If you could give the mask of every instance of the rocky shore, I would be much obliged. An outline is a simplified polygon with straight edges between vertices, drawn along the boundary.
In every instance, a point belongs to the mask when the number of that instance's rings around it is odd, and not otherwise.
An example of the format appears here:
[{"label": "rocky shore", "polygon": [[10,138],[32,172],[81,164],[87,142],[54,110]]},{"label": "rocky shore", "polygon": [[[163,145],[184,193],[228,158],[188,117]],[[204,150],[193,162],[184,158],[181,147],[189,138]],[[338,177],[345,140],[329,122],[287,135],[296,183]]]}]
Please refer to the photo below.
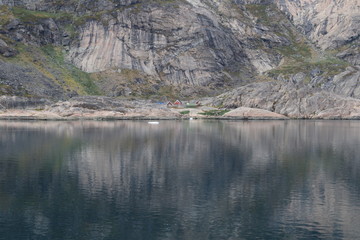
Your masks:
[{"label": "rocky shore", "polygon": [[[10,97],[2,96],[0,99],[0,119],[16,119],[39,120],[65,120],[88,119],[100,120],[123,119],[176,119],[181,118],[181,114],[163,105],[141,100],[132,101],[106,97],[94,96],[78,97],[72,98],[66,101],[61,101],[53,103],[43,99],[29,99],[22,97]],[[25,104],[26,100],[28,104]]]},{"label": "rocky shore", "polygon": [[[279,120],[292,119],[360,119],[360,101],[353,99],[336,98],[333,96],[312,95],[304,103],[311,100],[316,101],[319,106],[313,114],[308,113],[312,110],[304,105],[300,105],[289,101],[277,99],[277,95],[273,92],[272,96],[254,97],[249,93],[256,94],[254,91],[247,91],[249,97],[244,93],[241,95],[238,91],[245,90],[243,88],[234,90],[237,94],[230,96],[220,96],[216,98],[204,99],[204,104],[196,108],[187,108],[183,107],[175,108],[169,108],[163,103],[156,103],[149,100],[128,100],[108,97],[92,96],[75,97],[65,101],[54,102],[44,99],[39,99],[20,97],[0,96],[0,119],[3,120],[147,120],[162,119],[166,120],[195,119],[224,119],[252,120],[275,119]],[[263,98],[272,99],[276,102],[274,112],[269,100],[265,103]],[[330,106],[331,102],[340,107],[334,107]],[[239,102],[239,96],[242,96],[242,102]],[[247,97],[251,98],[252,102],[246,99]],[[277,109],[277,105],[284,107]],[[259,91],[263,88],[257,87]],[[302,108],[307,110],[301,112]],[[280,90],[277,94],[281,94]]]},{"label": "rocky shore", "polygon": [[279,81],[269,81],[267,82],[261,82],[245,85],[211,99],[207,104],[215,106],[221,106],[228,109],[234,109],[239,107],[258,108],[282,115],[292,119],[360,119],[360,99],[343,96],[333,93],[311,86],[303,84],[284,83]]}]

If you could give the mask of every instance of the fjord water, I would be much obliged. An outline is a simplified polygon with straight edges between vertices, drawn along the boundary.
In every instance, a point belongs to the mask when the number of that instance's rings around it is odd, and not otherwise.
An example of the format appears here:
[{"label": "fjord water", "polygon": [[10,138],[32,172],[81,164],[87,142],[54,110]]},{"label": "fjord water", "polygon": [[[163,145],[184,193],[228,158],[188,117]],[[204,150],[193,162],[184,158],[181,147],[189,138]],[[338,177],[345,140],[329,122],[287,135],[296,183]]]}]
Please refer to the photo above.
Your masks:
[{"label": "fjord water", "polygon": [[197,121],[162,121],[157,125],[150,125],[143,121],[85,122],[0,122],[0,239],[63,239],[285,239],[360,239],[360,121]]}]

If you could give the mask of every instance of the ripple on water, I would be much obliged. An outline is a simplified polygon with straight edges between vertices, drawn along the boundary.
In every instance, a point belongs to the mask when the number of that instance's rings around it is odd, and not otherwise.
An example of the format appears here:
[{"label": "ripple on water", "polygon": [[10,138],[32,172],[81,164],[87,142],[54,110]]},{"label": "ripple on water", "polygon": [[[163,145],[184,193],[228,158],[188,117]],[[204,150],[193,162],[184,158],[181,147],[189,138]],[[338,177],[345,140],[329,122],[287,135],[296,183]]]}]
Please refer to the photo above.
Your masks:
[{"label": "ripple on water", "polygon": [[60,123],[11,123],[12,129],[1,131],[4,126],[0,125],[0,239],[49,239],[52,235],[56,239],[77,239],[80,235],[85,239],[131,239],[335,239],[356,239],[360,234],[358,224],[360,220],[360,165],[359,160],[360,122],[354,121],[351,129],[339,122],[285,121],[249,121],[245,122],[197,121],[195,125],[180,121],[164,121],[153,131],[146,122],[122,122]]}]

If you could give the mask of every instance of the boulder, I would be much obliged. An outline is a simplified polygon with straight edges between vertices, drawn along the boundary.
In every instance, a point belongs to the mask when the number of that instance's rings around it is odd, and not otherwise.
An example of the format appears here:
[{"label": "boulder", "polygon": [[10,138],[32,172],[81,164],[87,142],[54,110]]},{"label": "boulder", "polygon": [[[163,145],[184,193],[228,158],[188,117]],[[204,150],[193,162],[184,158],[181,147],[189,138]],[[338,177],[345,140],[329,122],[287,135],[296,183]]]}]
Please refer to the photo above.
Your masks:
[{"label": "boulder", "polygon": [[253,119],[288,119],[286,116],[276,113],[262,109],[254,108],[243,107],[239,107],[224,114],[223,116],[226,117],[238,118]]},{"label": "boulder", "polygon": [[17,55],[18,51],[10,47],[6,44],[6,42],[1,39],[0,40],[0,54],[5,57],[11,57]]}]

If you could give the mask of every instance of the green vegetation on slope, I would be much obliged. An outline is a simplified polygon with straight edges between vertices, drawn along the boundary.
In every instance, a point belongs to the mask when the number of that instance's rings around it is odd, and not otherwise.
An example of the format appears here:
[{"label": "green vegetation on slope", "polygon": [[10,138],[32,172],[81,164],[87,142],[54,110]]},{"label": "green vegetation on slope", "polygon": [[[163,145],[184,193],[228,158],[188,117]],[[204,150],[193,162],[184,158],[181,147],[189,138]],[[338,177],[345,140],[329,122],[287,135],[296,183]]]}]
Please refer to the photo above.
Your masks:
[{"label": "green vegetation on slope", "polygon": [[189,114],[191,112],[188,110],[186,111],[181,111],[180,114],[185,115],[185,114]]},{"label": "green vegetation on slope", "polygon": [[198,114],[209,116],[221,116],[230,111],[231,110],[222,109],[224,110],[213,110],[205,111]]},{"label": "green vegetation on slope", "polygon": [[[105,72],[97,74],[86,74],[65,61],[63,52],[61,47],[51,46],[35,47],[12,43],[14,47],[20,52],[12,61],[35,68],[68,91],[74,91],[80,94],[101,94],[100,88],[107,93],[109,89],[103,87],[111,82],[111,87],[116,87],[115,96],[122,96],[131,93],[131,96],[151,97],[157,95],[166,96],[170,98],[178,98],[179,87],[166,86],[160,81],[151,78],[137,71],[124,69],[119,72]],[[253,27],[254,20],[259,27],[259,32],[269,33],[270,37],[279,36],[279,42],[256,36],[249,45],[253,44],[254,49],[260,49],[272,56],[277,54],[283,56],[283,61],[279,67],[268,72],[268,77],[276,77],[280,75],[288,77],[299,72],[309,74],[309,70],[317,69],[325,75],[332,76],[342,71],[348,64],[331,56],[323,56],[312,46],[304,36],[298,33],[296,29],[281,11],[273,5],[262,5],[250,4],[234,8],[239,15],[230,15]],[[29,10],[17,7],[9,8],[5,6],[0,6],[0,25],[4,25],[14,18],[20,19],[25,26],[38,23],[45,19],[53,18],[62,29],[68,33],[72,39],[76,39],[77,29],[90,21],[98,21],[106,25],[111,14],[129,9],[140,12],[149,4],[171,6],[178,6],[180,1],[172,0],[148,0],[127,6],[105,11],[74,13],[59,12],[55,13]],[[244,71],[238,71],[234,68],[224,70],[232,77],[238,79],[245,79],[249,78]],[[223,83],[228,81],[230,86],[230,78],[224,77]],[[224,86],[216,86],[213,88],[224,90]],[[219,9],[218,14],[223,14]],[[269,29],[262,28],[263,25]],[[0,34],[0,38],[5,37]]]},{"label": "green vegetation on slope", "polygon": [[23,65],[27,67],[35,68],[45,76],[49,78],[62,87],[64,91],[75,92],[81,95],[99,95],[101,92],[94,83],[90,75],[80,70],[71,64],[66,62],[62,51],[60,47],[55,47],[51,45],[40,47],[32,46],[28,46],[19,43],[14,47],[19,51],[18,55],[10,59],[5,60],[17,64]]},{"label": "green vegetation on slope", "polygon": [[286,78],[290,77],[290,76],[301,72],[306,74],[308,79],[310,79],[310,72],[316,68],[322,76],[329,77],[336,75],[345,70],[345,68],[350,65],[344,61],[337,58],[332,54],[325,54],[318,50],[302,35],[298,33],[296,29],[283,13],[273,5],[257,5],[253,4],[251,5],[246,5],[246,9],[250,11],[252,15],[257,18],[257,22],[272,29],[277,36],[286,38],[289,42],[288,45],[278,46],[268,49],[263,49],[266,51],[272,51],[274,50],[282,56],[283,60],[280,66],[268,72],[268,76],[276,78],[280,75]]},{"label": "green vegetation on slope", "polygon": [[79,93],[83,94],[98,95],[102,93],[94,83],[92,77],[87,73],[82,71],[71,64],[65,61],[65,58],[61,48],[50,45],[42,47],[42,51],[46,54],[47,58],[54,69],[58,70],[60,71],[64,81],[65,81],[67,86],[69,86],[75,89],[79,89]]},{"label": "green vegetation on slope", "polygon": [[[53,80],[54,84],[58,84],[65,91],[76,93],[82,95],[99,95],[101,92],[92,79],[90,74],[84,72],[74,66],[65,60],[64,54],[61,47],[50,45],[42,46],[26,45],[22,43],[15,42],[4,35],[0,33],[0,39],[4,40],[13,48],[15,48],[19,53],[15,56],[10,58],[0,57],[4,61],[36,69],[45,76]],[[24,24],[32,25],[40,22],[45,19],[53,19],[67,24],[63,25],[64,29],[73,37],[75,36],[76,29],[71,22],[74,17],[72,14],[62,12],[52,13],[41,11],[34,11],[16,7],[10,8],[6,6],[0,6],[0,25],[5,25],[13,19],[19,19]],[[9,87],[2,86],[1,94],[11,93]]]},{"label": "green vegetation on slope", "polygon": [[321,59],[317,60],[291,63],[284,64],[277,68],[269,71],[269,76],[274,76],[282,75],[286,77],[300,72],[306,73],[314,69],[318,69],[321,72],[326,76],[330,77],[338,74],[342,72],[349,64],[342,60],[332,57],[328,57]]},{"label": "green vegetation on slope", "polygon": [[256,17],[258,23],[267,27],[280,38],[284,38],[284,41],[288,41],[288,43],[273,47],[267,50],[274,50],[286,58],[295,61],[303,61],[310,58],[311,59],[316,52],[314,50],[312,46],[306,38],[302,35],[298,33],[296,29],[292,24],[286,17],[276,6],[272,5],[256,5],[254,4],[250,5],[246,5],[246,9],[254,16]]},{"label": "green vegetation on slope", "polygon": [[42,11],[36,11],[30,10],[23,8],[17,7],[13,7],[11,10],[14,16],[19,19],[24,23],[28,23],[32,24],[37,22],[42,19],[46,19],[50,18],[55,19],[60,19],[71,18],[72,16],[71,14],[63,12],[53,13]]},{"label": "green vegetation on slope", "polygon": [[4,5],[0,6],[0,25],[6,25],[12,18],[12,14],[8,7]]}]

